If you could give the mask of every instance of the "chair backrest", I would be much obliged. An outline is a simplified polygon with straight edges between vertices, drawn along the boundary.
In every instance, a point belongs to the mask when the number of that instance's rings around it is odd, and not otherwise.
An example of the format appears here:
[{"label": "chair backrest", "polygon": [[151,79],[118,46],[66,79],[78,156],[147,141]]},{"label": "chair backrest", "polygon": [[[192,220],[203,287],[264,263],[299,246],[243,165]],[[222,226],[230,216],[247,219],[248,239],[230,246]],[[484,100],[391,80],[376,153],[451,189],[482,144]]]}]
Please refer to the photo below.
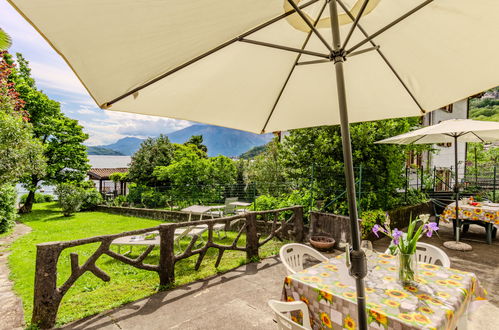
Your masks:
[{"label": "chair backrest", "polygon": [[[445,252],[439,248],[435,246],[421,242],[417,242],[416,247],[416,257],[418,262],[422,263],[433,264],[438,265],[438,261],[443,267],[450,267],[451,263],[449,258]],[[390,254],[389,247],[384,253],[386,254]]]},{"label": "chair backrest", "polygon": [[225,199],[225,206],[224,213],[227,214],[231,214],[235,212],[236,207],[235,205],[231,205],[231,203],[238,201],[238,197],[230,197]]},{"label": "chair backrest", "polygon": [[418,262],[430,264],[437,264],[439,261],[442,266],[446,267],[450,267],[451,263],[449,258],[445,252],[439,248],[435,246],[429,244],[418,242],[416,246],[416,254]]},{"label": "chair backrest", "polygon": [[287,270],[288,274],[293,274],[304,269],[304,256],[307,255],[321,261],[326,261],[329,259],[314,249],[306,245],[295,243],[291,243],[285,245],[281,247],[279,254],[281,260]]},{"label": "chair backrest", "polygon": [[[311,329],[309,314],[307,306],[304,302],[300,301],[288,302],[284,302],[273,300],[271,300],[267,303],[274,313],[279,330],[296,330]],[[301,311],[303,316],[303,326],[293,321],[288,313],[293,311]]]}]

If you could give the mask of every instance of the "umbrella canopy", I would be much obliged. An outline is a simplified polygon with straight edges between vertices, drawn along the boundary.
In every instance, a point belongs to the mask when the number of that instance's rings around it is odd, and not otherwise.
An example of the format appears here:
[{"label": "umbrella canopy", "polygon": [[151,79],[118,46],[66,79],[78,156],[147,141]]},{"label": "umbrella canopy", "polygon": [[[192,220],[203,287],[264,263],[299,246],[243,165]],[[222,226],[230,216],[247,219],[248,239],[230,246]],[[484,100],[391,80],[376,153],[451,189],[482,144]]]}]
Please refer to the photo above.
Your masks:
[{"label": "umbrella canopy", "polygon": [[376,142],[380,144],[384,143],[389,144],[421,144],[444,143],[454,142],[456,136],[459,142],[490,142],[499,141],[499,122],[482,121],[467,119],[451,119],[439,123],[435,125],[425,127],[403,134],[392,137]]},{"label": "umbrella canopy", "polygon": [[455,193],[455,222],[457,223],[456,238],[456,242],[445,242],[444,245],[449,248],[459,250],[472,250],[470,245],[459,242],[460,236],[459,202],[458,167],[458,151],[457,142],[490,142],[499,141],[499,122],[480,121],[467,119],[451,119],[439,123],[435,125],[425,127],[403,134],[375,142],[381,144],[413,144],[446,143],[450,142],[454,143],[455,174],[455,185],[454,189]]},{"label": "umbrella canopy", "polygon": [[[325,0],[293,0],[300,6],[309,21],[315,23],[323,41],[314,32],[308,37],[310,28],[287,0],[166,0],[162,1],[42,0],[9,0],[66,60],[99,106],[107,109],[190,120],[258,133],[339,123],[337,88],[330,57],[332,41],[329,8],[324,9]],[[498,82],[499,68],[495,61],[499,50],[499,43],[491,41],[491,35],[499,29],[499,0],[471,0],[369,0],[357,27],[348,40],[345,78],[350,122],[356,122],[419,115],[496,86]],[[352,26],[352,20],[361,10],[365,0],[343,0],[338,3],[340,34],[345,41]],[[264,47],[261,42],[305,51],[298,60],[296,53],[278,48]],[[381,33],[376,33],[415,8],[413,13]],[[297,62],[304,63],[319,60],[316,64],[294,66]],[[375,38],[358,46],[369,35]],[[365,53],[354,56],[356,52],[369,50]],[[352,10],[348,15],[342,7]]]},{"label": "umbrella canopy", "polygon": [[[190,120],[259,133],[341,123],[342,139],[353,251],[350,272],[356,279],[359,328],[367,329],[366,305],[363,279],[367,272],[366,260],[360,244],[351,147],[348,123],[408,116],[416,116],[498,85],[499,66],[495,65],[499,44],[491,42],[488,34],[499,30],[499,2],[495,0],[470,1],[466,0],[251,0],[142,0],[75,0],[71,1],[49,0],[8,0],[51,44],[65,59],[101,108]],[[470,52],[469,45],[480,45],[480,51]]]}]

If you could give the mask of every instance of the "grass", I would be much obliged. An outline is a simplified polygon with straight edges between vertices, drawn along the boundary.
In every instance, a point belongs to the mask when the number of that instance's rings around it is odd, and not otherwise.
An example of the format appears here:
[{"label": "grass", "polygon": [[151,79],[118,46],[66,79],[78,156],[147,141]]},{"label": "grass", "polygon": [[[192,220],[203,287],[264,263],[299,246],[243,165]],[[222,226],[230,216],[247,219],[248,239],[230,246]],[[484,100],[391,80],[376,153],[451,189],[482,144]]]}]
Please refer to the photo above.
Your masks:
[{"label": "grass", "polygon": [[[29,323],[33,306],[33,290],[35,266],[36,244],[44,242],[70,240],[157,226],[161,221],[96,212],[82,212],[70,217],[64,217],[55,203],[35,204],[31,214],[23,215],[19,220],[32,228],[32,232],[15,241],[11,247],[12,253],[9,258],[9,265],[11,269],[11,278],[14,282],[14,289],[23,301],[26,322]],[[59,325],[91,315],[149,296],[159,290],[159,279],[156,272],[151,272],[134,268],[103,255],[96,264],[112,277],[109,282],[104,282],[88,272],[81,276],[63,298],[58,315],[57,324]],[[209,249],[198,272],[193,269],[198,257],[196,256],[177,262],[175,271],[176,279],[175,286],[181,285],[235,268],[247,262],[244,252],[226,250],[219,268],[213,267],[218,253],[218,249]],[[64,250],[59,258],[58,267],[58,286],[68,278],[70,272],[69,252],[78,252],[80,266],[96,249],[98,244],[89,244]],[[271,241],[261,248],[259,256],[264,257],[277,254],[282,242]],[[146,263],[157,264],[159,259],[159,251],[156,247],[146,259]],[[229,245],[237,234],[229,231],[226,237],[215,241]],[[137,257],[146,247],[134,247],[131,257]],[[243,234],[237,246],[245,246],[245,237]],[[184,247],[188,244],[189,238],[182,241]],[[117,247],[112,248],[117,252]]]}]

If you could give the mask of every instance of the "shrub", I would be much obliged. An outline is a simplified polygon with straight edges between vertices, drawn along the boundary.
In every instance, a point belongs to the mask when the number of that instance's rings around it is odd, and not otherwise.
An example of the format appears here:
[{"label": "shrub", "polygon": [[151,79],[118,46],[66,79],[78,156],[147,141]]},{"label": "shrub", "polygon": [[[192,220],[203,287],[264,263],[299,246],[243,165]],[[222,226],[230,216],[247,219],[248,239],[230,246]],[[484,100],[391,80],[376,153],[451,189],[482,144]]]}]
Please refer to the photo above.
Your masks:
[{"label": "shrub", "polygon": [[165,198],[163,194],[155,191],[151,189],[142,193],[142,195],[141,202],[148,208],[155,208],[160,207],[165,205]]},{"label": "shrub", "polygon": [[[54,198],[52,195],[37,193],[35,193],[34,202],[35,203],[53,202]],[[20,199],[20,201],[23,205],[25,203],[27,198],[28,194],[23,194]]]},{"label": "shrub", "polygon": [[280,202],[278,198],[268,195],[260,195],[262,196],[258,196],[252,206],[252,208],[253,208],[258,211],[275,209],[279,207]]},{"label": "shrub", "polygon": [[138,185],[134,183],[131,183],[129,187],[129,192],[127,196],[126,195],[127,201],[127,202],[134,205],[138,205],[142,203],[142,194],[147,191],[151,191],[149,190],[153,189],[143,185]]},{"label": "shrub", "polygon": [[81,210],[83,211],[92,210],[96,208],[96,206],[103,203],[103,199],[101,194],[94,188],[90,189],[88,189],[84,191],[83,196],[83,201],[81,206]]},{"label": "shrub", "polygon": [[17,198],[17,192],[14,186],[10,185],[1,185],[0,188],[0,233],[7,231],[14,223],[14,221],[17,216],[16,202]]},{"label": "shrub", "polygon": [[361,233],[362,235],[362,239],[368,239],[373,236],[371,234],[373,228],[375,224],[383,224],[386,216],[386,212],[382,210],[378,209],[378,210],[363,211],[360,216],[362,220],[360,224]]},{"label": "shrub", "polygon": [[120,195],[113,200],[112,201],[112,206],[116,206],[120,207],[125,205],[127,203],[127,199],[126,196]]},{"label": "shrub", "polygon": [[68,183],[64,183],[56,186],[55,193],[58,197],[59,203],[63,211],[64,216],[69,216],[79,211],[85,199],[86,191],[82,188]]}]

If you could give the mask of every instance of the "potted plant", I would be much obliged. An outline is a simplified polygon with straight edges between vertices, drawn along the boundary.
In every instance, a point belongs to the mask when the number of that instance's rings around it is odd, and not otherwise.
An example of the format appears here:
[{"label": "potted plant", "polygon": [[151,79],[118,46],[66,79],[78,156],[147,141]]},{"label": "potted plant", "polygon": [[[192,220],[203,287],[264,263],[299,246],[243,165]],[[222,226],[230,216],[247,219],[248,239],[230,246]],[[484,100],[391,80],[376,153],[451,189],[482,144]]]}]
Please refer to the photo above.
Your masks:
[{"label": "potted plant", "polygon": [[391,255],[398,255],[399,265],[398,273],[399,279],[403,285],[409,285],[414,284],[417,272],[417,262],[415,254],[416,250],[416,245],[419,239],[425,234],[429,237],[439,229],[436,223],[429,221],[430,214],[424,214],[411,220],[406,233],[405,233],[395,228],[391,231],[390,226],[390,220],[387,215],[384,225],[375,225],[372,230],[377,237],[380,232],[392,239],[392,242],[389,248]]}]

